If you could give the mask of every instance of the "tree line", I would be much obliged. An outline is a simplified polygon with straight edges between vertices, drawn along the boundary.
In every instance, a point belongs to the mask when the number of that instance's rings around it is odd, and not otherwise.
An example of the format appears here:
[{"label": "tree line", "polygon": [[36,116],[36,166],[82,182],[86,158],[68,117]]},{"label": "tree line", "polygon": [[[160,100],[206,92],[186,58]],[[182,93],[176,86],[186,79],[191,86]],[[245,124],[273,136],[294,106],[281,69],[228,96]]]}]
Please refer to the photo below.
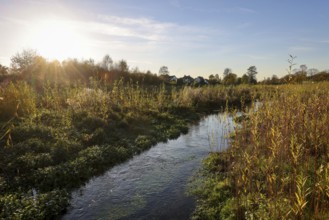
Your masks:
[{"label": "tree line", "polygon": [[155,74],[149,71],[145,72],[139,71],[138,68],[134,68],[130,69],[126,61],[122,59],[114,63],[109,55],[105,55],[101,62],[97,63],[92,59],[85,60],[71,59],[67,59],[61,62],[57,60],[48,61],[43,57],[39,55],[33,50],[24,50],[11,57],[11,61],[10,68],[0,65],[0,82],[3,84],[9,81],[18,81],[23,80],[33,85],[38,88],[41,87],[44,82],[48,82],[52,84],[64,85],[68,85],[76,83],[82,83],[87,84],[95,80],[101,82],[110,84],[117,80],[121,79],[124,81],[130,81],[137,82],[141,84],[159,85],[164,82]]},{"label": "tree line", "polygon": [[121,79],[125,82],[129,81],[136,82],[142,85],[160,85],[164,83],[180,86],[187,85],[193,86],[212,85],[221,85],[258,84],[278,84],[299,83],[325,81],[329,81],[329,71],[319,71],[313,68],[308,69],[305,64],[300,65],[300,68],[294,68],[296,56],[292,56],[288,59],[289,67],[287,70],[288,74],[280,78],[276,74],[261,81],[257,81],[256,75],[258,74],[257,66],[250,66],[241,77],[234,73],[231,68],[225,68],[222,77],[217,74],[211,74],[207,79],[201,76],[194,78],[189,75],[179,78],[174,75],[171,75],[167,66],[160,67],[158,74],[149,71],[143,72],[136,67],[131,69],[128,64],[124,59],[114,62],[108,54],[104,56],[101,62],[97,63],[92,59],[85,60],[69,59],[60,62],[56,60],[48,61],[34,50],[29,49],[17,53],[11,57],[11,61],[10,68],[0,64],[0,82],[3,84],[10,81],[24,80],[32,84],[38,88],[46,81],[47,82],[63,85],[79,82],[87,84],[90,83],[91,79],[110,84],[117,80]]}]

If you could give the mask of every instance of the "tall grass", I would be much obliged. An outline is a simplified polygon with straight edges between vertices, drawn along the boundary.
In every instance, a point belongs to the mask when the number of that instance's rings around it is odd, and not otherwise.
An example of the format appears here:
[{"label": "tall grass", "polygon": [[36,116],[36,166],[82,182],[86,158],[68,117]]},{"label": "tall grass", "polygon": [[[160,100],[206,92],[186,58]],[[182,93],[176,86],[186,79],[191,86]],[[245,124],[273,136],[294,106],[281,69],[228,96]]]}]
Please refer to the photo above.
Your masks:
[{"label": "tall grass", "polygon": [[[88,84],[76,83],[69,86],[45,83],[40,90],[40,84],[37,88],[23,82],[11,83],[7,86],[0,89],[0,194],[0,218],[13,219],[44,219],[59,215],[67,207],[70,190],[82,184],[90,178],[150,147],[160,141],[178,137],[181,132],[187,132],[189,123],[199,119],[205,108],[219,108],[227,103],[236,104],[242,100],[251,100],[250,88],[187,88],[179,89],[163,85],[158,87],[143,87],[136,83],[120,80],[111,85],[105,85],[91,79]],[[51,204],[46,206],[41,204]]]},{"label": "tall grass", "polygon": [[232,218],[237,219],[329,219],[329,138],[328,134],[329,128],[329,83],[308,85],[295,85],[259,88],[261,92],[260,102],[255,111],[255,106],[251,108],[246,119],[241,122],[240,128],[236,129],[230,149],[226,152],[212,154],[206,161],[204,174],[207,176],[197,192],[199,196],[199,204],[194,217],[196,219]]},{"label": "tall grass", "polygon": [[13,117],[20,117],[28,115],[34,115],[36,112],[36,93],[27,83],[23,82],[16,83],[18,84],[10,83],[4,88],[0,89],[0,98],[1,96],[0,105],[0,120],[5,120],[9,119]]}]

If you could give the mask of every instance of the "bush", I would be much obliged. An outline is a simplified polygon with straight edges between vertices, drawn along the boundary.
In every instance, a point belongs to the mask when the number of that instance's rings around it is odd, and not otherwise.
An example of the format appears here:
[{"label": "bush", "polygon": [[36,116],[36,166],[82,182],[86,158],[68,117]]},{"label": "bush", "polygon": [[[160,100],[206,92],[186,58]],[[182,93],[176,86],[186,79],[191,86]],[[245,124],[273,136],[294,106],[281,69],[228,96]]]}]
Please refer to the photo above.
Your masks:
[{"label": "bush", "polygon": [[139,135],[135,140],[135,144],[139,151],[142,151],[147,149],[151,147],[153,142],[152,141],[150,137],[148,136],[143,135]]},{"label": "bush", "polygon": [[19,82],[15,84],[11,83],[0,91],[0,120],[7,120],[15,116],[18,117],[33,116],[36,112],[36,98],[35,91],[28,85],[24,82]]},{"label": "bush", "polygon": [[43,141],[48,142],[54,139],[53,129],[50,129],[52,128],[41,125],[29,124],[23,124],[14,128],[11,135],[12,137],[13,142],[16,143],[20,142],[25,141],[32,138],[37,138]]},{"label": "bush", "polygon": [[73,117],[73,121],[76,127],[77,128],[82,131],[92,132],[99,128],[103,128],[107,126],[107,122],[103,119],[97,116],[92,115],[87,112],[83,111],[76,113],[74,113]]},{"label": "bush", "polygon": [[33,196],[31,191],[25,194],[21,193],[17,193],[8,195],[0,195],[0,218],[3,219],[40,219],[49,219],[50,216],[56,217],[62,212],[63,212],[69,203],[69,195],[66,191],[62,190],[54,190],[47,193],[43,193]]},{"label": "bush", "polygon": [[68,161],[69,160],[75,158],[79,151],[82,150],[83,146],[80,143],[63,139],[62,140],[60,139],[52,146],[51,151],[52,159],[53,159],[55,164],[57,164]]}]

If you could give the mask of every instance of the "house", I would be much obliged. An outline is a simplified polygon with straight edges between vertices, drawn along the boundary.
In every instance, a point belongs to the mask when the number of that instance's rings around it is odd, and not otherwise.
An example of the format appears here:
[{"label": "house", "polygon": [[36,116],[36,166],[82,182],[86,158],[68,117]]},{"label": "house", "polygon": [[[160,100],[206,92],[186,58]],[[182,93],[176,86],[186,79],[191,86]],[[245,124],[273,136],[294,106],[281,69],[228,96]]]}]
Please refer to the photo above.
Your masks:
[{"label": "house", "polygon": [[198,76],[198,77],[194,79],[194,84],[197,85],[208,85],[209,84],[208,80],[207,80],[200,76]]},{"label": "house", "polygon": [[177,84],[177,80],[178,80],[176,76],[169,76],[169,81],[170,83],[174,83]]}]

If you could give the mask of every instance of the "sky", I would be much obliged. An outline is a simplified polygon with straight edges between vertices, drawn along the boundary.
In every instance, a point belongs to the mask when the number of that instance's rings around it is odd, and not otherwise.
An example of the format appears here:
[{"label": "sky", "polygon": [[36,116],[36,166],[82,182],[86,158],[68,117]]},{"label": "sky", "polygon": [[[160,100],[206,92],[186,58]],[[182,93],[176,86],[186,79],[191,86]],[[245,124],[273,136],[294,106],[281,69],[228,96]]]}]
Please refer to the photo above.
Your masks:
[{"label": "sky", "polygon": [[329,69],[329,0],[323,0],[139,0],[0,0],[0,64],[10,67],[10,58],[17,53],[25,49],[34,49],[41,55],[50,61],[54,59],[63,60],[69,58],[87,59],[91,58],[98,62],[108,53],[114,61],[126,60],[130,68],[138,67],[142,71],[148,70],[157,74],[161,66],[167,66],[171,75],[182,76],[186,75],[207,77],[211,74],[217,74],[222,75],[225,68],[231,68],[238,76],[242,76],[247,70],[249,66],[256,66],[258,71],[257,79],[261,80],[274,74],[280,77],[287,74],[289,54],[296,56],[296,68],[303,64],[321,70]]}]

